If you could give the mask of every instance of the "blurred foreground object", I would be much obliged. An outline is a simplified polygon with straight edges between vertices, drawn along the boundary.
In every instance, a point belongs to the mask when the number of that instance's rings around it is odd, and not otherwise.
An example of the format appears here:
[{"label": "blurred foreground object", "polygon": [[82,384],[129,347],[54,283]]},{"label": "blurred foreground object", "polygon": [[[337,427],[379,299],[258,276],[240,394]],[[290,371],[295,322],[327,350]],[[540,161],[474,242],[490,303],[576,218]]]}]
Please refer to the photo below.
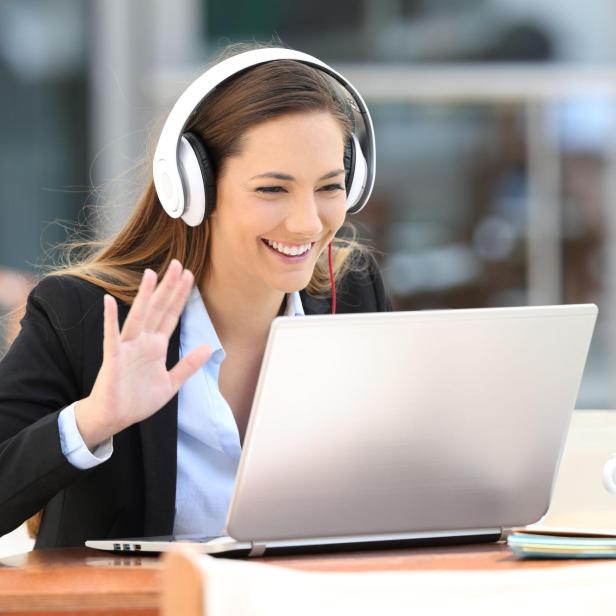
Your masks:
[{"label": "blurred foreground object", "polygon": [[473,570],[334,572],[299,571],[260,562],[217,558],[197,554],[193,546],[178,544],[175,550],[163,556],[162,616],[180,614],[187,616],[258,616],[330,614],[350,613],[365,616],[381,613],[392,614],[425,613],[488,614],[516,615],[526,612],[539,613],[540,609],[560,610],[564,613],[612,614],[616,591],[613,585],[616,562],[530,569],[519,567],[508,570]]}]

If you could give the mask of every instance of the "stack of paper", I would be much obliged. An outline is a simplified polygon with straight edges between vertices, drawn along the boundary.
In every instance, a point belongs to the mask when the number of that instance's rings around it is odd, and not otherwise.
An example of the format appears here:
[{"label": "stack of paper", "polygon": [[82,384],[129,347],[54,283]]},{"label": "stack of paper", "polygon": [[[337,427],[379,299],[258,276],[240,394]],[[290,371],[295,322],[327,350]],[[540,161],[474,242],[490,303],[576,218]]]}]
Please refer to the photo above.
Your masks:
[{"label": "stack of paper", "polygon": [[616,529],[604,529],[598,530],[578,528],[569,528],[537,525],[517,529],[508,538],[508,545],[516,555],[522,558],[616,558]]}]

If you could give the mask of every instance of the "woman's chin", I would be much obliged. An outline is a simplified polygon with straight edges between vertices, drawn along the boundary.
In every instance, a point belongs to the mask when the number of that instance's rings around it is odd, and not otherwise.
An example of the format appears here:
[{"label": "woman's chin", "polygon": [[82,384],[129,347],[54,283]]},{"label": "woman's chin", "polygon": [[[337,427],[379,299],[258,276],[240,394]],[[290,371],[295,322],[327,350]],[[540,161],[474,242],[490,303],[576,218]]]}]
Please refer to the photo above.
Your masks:
[{"label": "woman's chin", "polygon": [[310,283],[311,275],[290,274],[285,276],[276,277],[276,279],[270,280],[270,286],[281,292],[290,293],[304,289]]}]

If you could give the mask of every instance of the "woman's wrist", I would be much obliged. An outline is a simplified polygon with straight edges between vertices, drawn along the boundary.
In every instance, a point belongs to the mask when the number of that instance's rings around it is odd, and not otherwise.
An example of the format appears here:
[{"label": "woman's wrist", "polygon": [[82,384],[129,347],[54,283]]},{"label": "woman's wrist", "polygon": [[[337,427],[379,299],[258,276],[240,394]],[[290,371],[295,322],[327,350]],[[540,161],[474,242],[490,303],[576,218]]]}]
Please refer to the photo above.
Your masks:
[{"label": "woman's wrist", "polygon": [[96,405],[89,396],[77,402],[74,409],[76,425],[79,432],[85,444],[91,452],[99,445],[118,432],[111,426],[107,426],[100,423],[97,418],[100,414],[97,409]]}]

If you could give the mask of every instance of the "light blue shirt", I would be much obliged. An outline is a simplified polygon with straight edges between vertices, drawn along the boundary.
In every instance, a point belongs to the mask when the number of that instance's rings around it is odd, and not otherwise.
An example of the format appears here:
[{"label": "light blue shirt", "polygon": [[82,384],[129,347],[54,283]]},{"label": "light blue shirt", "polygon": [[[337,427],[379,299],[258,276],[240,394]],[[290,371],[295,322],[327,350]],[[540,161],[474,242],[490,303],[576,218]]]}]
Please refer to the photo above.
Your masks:
[{"label": "light blue shirt", "polygon": [[[178,393],[178,421],[176,507],[174,534],[194,534],[204,536],[217,536],[223,533],[241,451],[238,429],[231,409],[219,391],[218,380],[220,366],[226,355],[214,328],[198,288],[194,287],[185,307],[180,323],[180,359],[200,344],[209,344],[213,350],[212,356],[206,364],[182,385]],[[112,437],[90,452],[77,430],[73,404],[61,411],[58,419],[62,451],[70,463],[81,469],[90,468],[108,459],[113,453]],[[285,316],[303,316],[304,312],[299,292],[287,294]]]}]

